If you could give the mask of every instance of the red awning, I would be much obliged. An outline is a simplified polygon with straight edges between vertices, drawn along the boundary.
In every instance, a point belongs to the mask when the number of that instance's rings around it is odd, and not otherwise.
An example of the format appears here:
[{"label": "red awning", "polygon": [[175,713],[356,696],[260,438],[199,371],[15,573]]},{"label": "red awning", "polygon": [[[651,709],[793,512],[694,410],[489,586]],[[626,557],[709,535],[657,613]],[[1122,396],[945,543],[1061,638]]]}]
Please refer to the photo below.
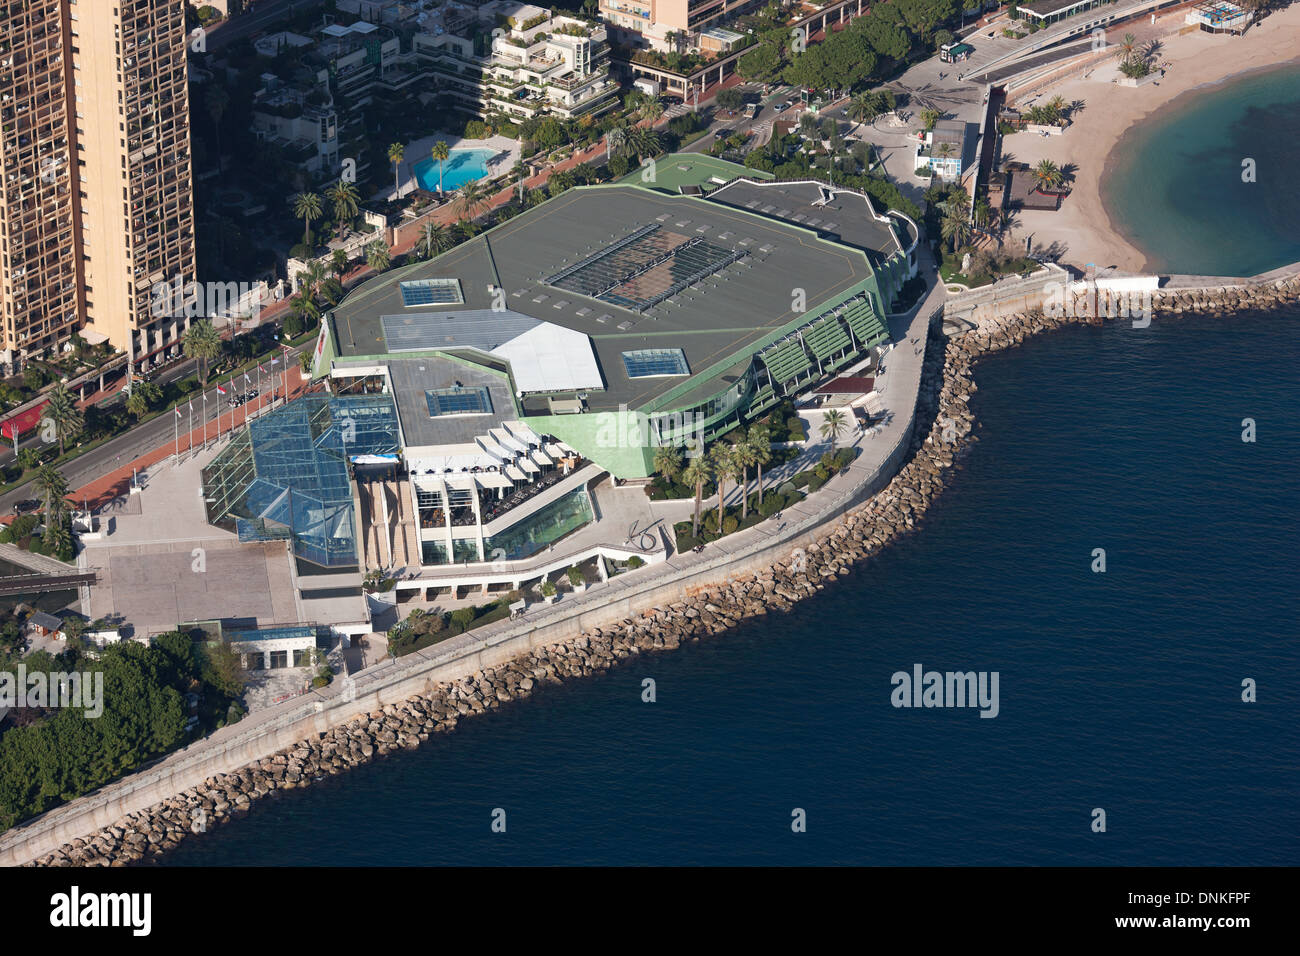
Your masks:
[{"label": "red awning", "polygon": [[35,428],[40,421],[48,402],[43,402],[38,405],[5,419],[0,425],[0,433],[6,438],[11,440]]}]

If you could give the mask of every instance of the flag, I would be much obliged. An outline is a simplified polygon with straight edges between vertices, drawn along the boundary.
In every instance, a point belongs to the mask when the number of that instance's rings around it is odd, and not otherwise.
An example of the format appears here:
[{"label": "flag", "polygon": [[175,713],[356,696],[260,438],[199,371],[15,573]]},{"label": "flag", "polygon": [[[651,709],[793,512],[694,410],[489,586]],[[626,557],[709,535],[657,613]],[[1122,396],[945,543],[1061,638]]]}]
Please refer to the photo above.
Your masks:
[{"label": "flag", "polygon": [[280,359],[276,358],[271,360],[270,364],[273,366],[277,365]]},{"label": "flag", "polygon": [[251,378],[246,371],[243,375],[245,382],[251,384]]},{"label": "flag", "polygon": [[265,372],[266,370],[263,366],[259,364],[258,367],[259,372]]},{"label": "flag", "polygon": [[226,394],[226,389],[219,385],[216,386],[216,391],[222,395]]},{"label": "flag", "polygon": [[194,412],[192,398],[189,402],[189,410],[191,414]]},{"label": "flag", "polygon": [[183,418],[182,417],[181,413],[178,407],[175,410],[177,419]]}]

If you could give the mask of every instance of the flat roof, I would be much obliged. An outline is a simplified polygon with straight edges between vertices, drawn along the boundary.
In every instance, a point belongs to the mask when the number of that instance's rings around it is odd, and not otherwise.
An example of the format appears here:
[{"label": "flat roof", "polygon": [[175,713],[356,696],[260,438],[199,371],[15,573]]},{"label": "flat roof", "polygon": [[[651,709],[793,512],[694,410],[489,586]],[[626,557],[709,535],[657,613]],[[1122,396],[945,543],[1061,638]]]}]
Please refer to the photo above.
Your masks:
[{"label": "flat roof", "polygon": [[[817,181],[757,183],[746,180],[735,180],[710,194],[709,200],[817,231],[828,238],[865,251],[875,266],[901,251],[890,223],[876,219],[874,206],[865,195],[845,190],[835,190]],[[828,195],[832,197],[828,202],[820,202]]]},{"label": "flat roof", "polygon": [[[472,443],[477,436],[484,434],[504,421],[516,419],[518,415],[508,381],[504,375],[495,374],[481,366],[438,356],[398,357],[386,359],[404,443],[408,448]],[[425,391],[455,389],[458,381],[466,389],[486,388],[490,397],[491,413],[432,416],[426,398]],[[345,357],[335,362],[335,369],[346,369],[350,363]]]},{"label": "flat roof", "polygon": [[[332,313],[334,340],[341,356],[378,356],[390,353],[382,317],[412,312],[507,310],[587,335],[604,379],[605,391],[587,390],[588,406],[594,410],[644,407],[667,392],[689,384],[673,401],[720,391],[757,350],[791,322],[808,319],[819,305],[836,302],[875,274],[865,252],[817,237],[816,226],[802,227],[718,202],[623,185],[574,188],[431,260],[395,270],[359,286]],[[684,352],[690,375],[629,378],[622,353],[630,350],[679,348]],[[400,282],[431,277],[459,278],[464,304],[407,308],[402,301]],[[660,302],[655,297],[705,270],[706,274]],[[657,242],[663,259],[647,259]],[[820,218],[818,211],[809,207],[809,218]]]}]

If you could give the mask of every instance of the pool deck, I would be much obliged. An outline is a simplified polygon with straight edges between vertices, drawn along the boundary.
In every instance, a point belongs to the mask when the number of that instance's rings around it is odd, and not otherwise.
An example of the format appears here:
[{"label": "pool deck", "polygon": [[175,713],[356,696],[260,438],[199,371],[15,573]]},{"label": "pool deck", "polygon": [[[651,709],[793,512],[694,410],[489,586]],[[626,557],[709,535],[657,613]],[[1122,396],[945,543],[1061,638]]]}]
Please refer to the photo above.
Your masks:
[{"label": "pool deck", "polygon": [[[503,136],[495,135],[486,139],[471,139],[459,137],[454,134],[438,132],[407,143],[400,172],[400,195],[405,196],[420,186],[413,172],[415,165],[423,161],[432,159],[432,147],[440,140],[446,142],[451,151],[469,149],[487,149],[499,154],[508,154],[489,169],[489,178],[508,172],[520,158],[520,141]],[[373,198],[386,200],[392,198],[392,191],[385,188]]]}]

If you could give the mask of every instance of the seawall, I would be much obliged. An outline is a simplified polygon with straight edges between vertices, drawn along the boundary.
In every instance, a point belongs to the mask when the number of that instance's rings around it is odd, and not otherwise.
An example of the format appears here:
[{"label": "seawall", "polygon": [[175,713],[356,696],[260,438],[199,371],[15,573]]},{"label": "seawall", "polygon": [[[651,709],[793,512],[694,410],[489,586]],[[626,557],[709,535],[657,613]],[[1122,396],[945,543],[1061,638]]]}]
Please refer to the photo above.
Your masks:
[{"label": "seawall", "polygon": [[[0,863],[111,865],[152,858],[179,842],[201,818],[205,827],[246,811],[253,801],[276,789],[292,789],[395,749],[415,747],[430,734],[454,729],[459,719],[534,692],[541,684],[599,672],[627,657],[722,633],[742,619],[790,607],[915,527],[971,435],[975,422],[966,405],[975,388],[970,371],[980,356],[1015,345],[1037,332],[1085,320],[1030,313],[990,321],[955,338],[930,337],[916,401],[882,467],[836,477],[811,497],[780,533],[757,535],[724,551],[728,538],[710,547],[716,554],[689,569],[660,566],[647,576],[629,575],[596,607],[558,605],[534,626],[515,624],[486,635],[468,634],[361,673],[354,683],[333,687],[255,722],[251,717],[131,777],[50,812],[5,835],[0,842]],[[1259,308],[1300,300],[1300,279],[1293,277],[1223,295],[1159,299],[1158,307],[1189,312],[1225,312],[1235,308]]]}]

